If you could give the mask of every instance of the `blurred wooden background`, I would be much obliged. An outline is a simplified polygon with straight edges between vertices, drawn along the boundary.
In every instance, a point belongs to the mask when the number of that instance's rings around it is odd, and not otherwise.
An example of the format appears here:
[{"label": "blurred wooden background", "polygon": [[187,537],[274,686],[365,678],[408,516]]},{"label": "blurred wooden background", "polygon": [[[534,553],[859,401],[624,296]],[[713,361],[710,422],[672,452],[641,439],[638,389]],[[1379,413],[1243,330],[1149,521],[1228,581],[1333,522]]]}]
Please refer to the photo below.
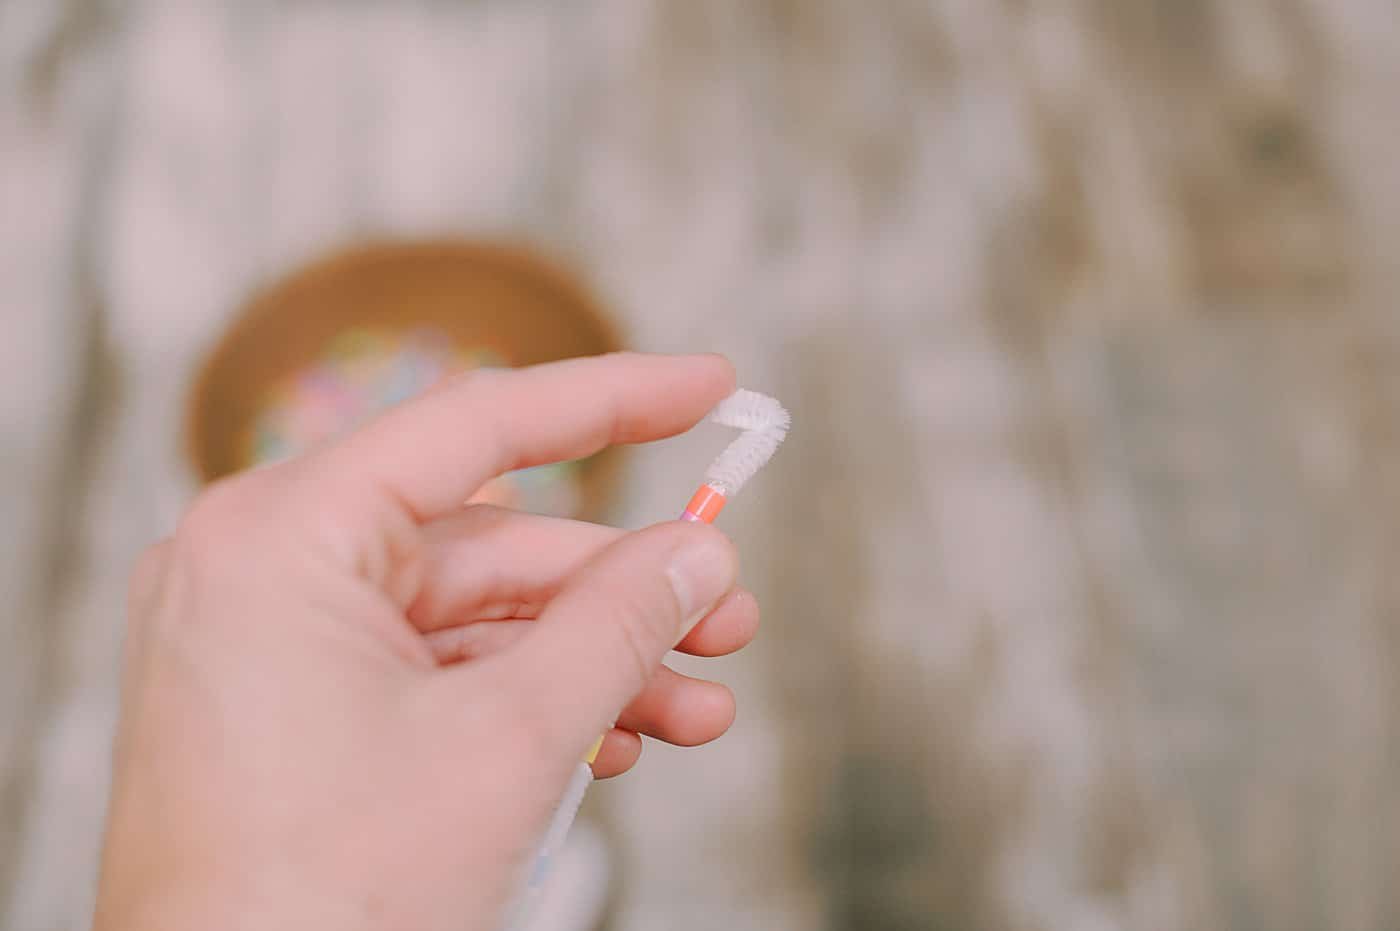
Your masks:
[{"label": "blurred wooden background", "polygon": [[[718,348],[795,410],[791,444],[730,520],[768,614],[759,644],[720,667],[742,703],[734,734],[703,752],[650,749],[639,772],[598,793],[596,809],[615,835],[625,883],[610,922],[617,929],[1379,929],[1400,927],[1400,315],[1400,12],[1392,0],[957,0],[859,3],[782,0],[233,4],[13,0],[0,9],[0,373],[0,926],[17,931],[75,928],[84,924],[103,797],[125,570],[139,546],[165,531],[189,489],[173,427],[191,365],[250,288],[333,246],[369,236],[461,231],[525,239],[573,263],[648,349]],[[700,453],[683,441],[639,454],[623,518],[637,524],[672,512]]]}]

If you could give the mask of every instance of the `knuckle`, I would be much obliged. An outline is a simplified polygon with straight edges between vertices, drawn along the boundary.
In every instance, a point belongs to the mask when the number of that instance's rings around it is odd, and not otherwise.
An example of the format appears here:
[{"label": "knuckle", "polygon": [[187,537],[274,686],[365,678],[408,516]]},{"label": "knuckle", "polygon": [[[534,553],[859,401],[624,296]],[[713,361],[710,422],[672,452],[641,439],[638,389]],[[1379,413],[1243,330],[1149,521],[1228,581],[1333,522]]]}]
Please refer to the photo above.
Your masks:
[{"label": "knuckle", "polygon": [[171,544],[168,540],[163,540],[144,549],[138,557],[133,567],[131,578],[133,588],[142,589],[150,587],[162,575]]},{"label": "knuckle", "polygon": [[177,528],[174,537],[174,549],[180,556],[202,562],[225,555],[231,547],[240,547],[247,533],[252,505],[244,477],[237,477],[216,482],[200,494],[186,511]]},{"label": "knuckle", "polygon": [[128,603],[134,615],[149,603],[159,589],[168,563],[171,544],[167,539],[146,548],[138,557],[131,572],[128,589]]}]

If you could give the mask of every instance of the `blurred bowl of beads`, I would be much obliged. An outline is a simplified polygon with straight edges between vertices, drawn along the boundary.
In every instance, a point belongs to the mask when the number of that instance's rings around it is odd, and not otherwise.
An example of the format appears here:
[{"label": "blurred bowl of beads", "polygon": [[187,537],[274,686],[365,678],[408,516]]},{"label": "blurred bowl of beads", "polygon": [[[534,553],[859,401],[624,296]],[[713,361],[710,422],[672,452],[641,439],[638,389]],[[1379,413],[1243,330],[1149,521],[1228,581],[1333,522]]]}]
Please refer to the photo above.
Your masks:
[{"label": "blurred bowl of beads", "polygon": [[[243,470],[288,459],[332,441],[396,405],[412,399],[447,378],[480,368],[521,366],[621,349],[616,329],[577,280],[536,253],[523,248],[464,240],[370,243],[303,266],[254,295],[237,314],[202,363],[189,394],[185,427],[187,459],[200,483],[207,483]],[[535,513],[594,519],[604,516],[614,494],[620,452],[607,450],[586,459],[521,469],[492,481],[471,498]]]}]

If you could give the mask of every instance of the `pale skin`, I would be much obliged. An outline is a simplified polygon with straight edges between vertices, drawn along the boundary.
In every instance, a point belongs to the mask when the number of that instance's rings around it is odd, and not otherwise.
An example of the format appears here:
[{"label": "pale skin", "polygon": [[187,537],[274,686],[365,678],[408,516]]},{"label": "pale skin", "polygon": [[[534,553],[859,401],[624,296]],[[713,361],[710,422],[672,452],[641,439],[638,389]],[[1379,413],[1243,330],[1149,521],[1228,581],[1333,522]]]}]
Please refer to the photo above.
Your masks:
[{"label": "pale skin", "polygon": [[591,524],[528,516],[466,501],[491,478],[514,468],[586,455],[610,444],[649,441],[685,431],[734,388],[733,370],[722,357],[615,355],[514,371],[473,373],[401,407],[331,448],[217,484],[197,499],[172,537],[149,550],[134,574],[129,609],[121,716],[95,926],[98,931],[189,929],[486,929],[494,927],[570,773],[599,734],[607,734],[594,769],[600,778],[620,774],[637,762],[643,734],[686,746],[721,736],[734,718],[734,698],[723,685],[682,676],[661,664],[669,649],[713,657],[742,648],[756,633],[758,606],[737,583],[733,546],[713,527],[671,521],[632,534]]}]

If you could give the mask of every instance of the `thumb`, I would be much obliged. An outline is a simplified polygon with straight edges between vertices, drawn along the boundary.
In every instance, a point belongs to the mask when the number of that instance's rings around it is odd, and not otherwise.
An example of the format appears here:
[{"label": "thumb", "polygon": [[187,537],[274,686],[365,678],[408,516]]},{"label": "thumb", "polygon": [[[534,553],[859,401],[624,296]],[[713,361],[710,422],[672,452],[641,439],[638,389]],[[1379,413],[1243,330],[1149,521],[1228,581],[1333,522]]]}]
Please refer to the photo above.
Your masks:
[{"label": "thumb", "polygon": [[542,612],[534,629],[516,645],[497,655],[499,683],[531,737],[544,742],[543,751],[579,757],[608,728],[659,667],[665,654],[734,587],[738,571],[735,549],[724,535],[708,525],[673,521],[621,537],[579,571]]}]

